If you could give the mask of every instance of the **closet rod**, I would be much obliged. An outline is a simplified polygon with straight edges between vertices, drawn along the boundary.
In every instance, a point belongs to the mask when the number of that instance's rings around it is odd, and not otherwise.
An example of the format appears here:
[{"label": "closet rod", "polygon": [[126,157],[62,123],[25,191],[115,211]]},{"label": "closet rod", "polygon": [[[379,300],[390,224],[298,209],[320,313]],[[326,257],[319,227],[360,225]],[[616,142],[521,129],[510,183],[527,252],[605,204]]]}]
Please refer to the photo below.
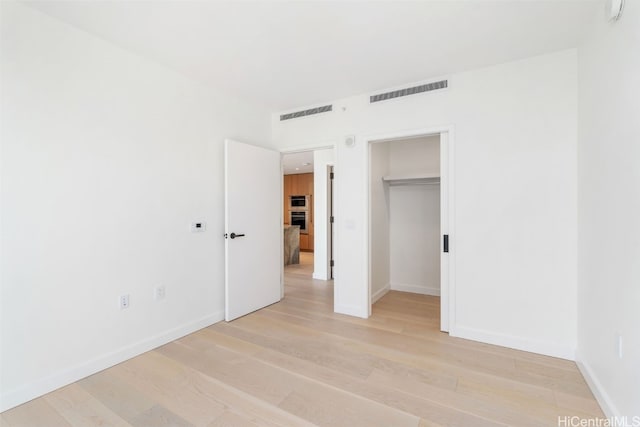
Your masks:
[{"label": "closet rod", "polygon": [[410,186],[431,185],[440,185],[440,182],[425,182],[415,181],[395,182],[389,182],[387,181],[390,187],[401,186]]},{"label": "closet rod", "polygon": [[416,176],[386,176],[382,177],[382,180],[390,185],[407,184],[411,185],[416,184],[440,184],[440,177],[431,175],[418,175]]}]

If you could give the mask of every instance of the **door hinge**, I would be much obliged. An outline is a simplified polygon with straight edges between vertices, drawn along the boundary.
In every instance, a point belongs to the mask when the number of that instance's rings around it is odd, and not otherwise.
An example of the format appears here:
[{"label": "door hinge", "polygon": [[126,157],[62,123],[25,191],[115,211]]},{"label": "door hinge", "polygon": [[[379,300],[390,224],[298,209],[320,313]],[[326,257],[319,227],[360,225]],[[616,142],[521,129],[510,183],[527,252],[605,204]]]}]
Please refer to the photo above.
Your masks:
[{"label": "door hinge", "polygon": [[449,251],[449,238],[448,234],[444,234],[446,235],[443,235],[443,252],[448,253]]},{"label": "door hinge", "polygon": [[335,266],[334,260],[331,260],[330,262],[330,266],[333,267]]},{"label": "door hinge", "polygon": [[334,178],[334,172],[331,172],[330,175],[330,179],[333,180]]},{"label": "door hinge", "polygon": [[330,223],[334,223],[334,216],[331,216],[330,219]]}]

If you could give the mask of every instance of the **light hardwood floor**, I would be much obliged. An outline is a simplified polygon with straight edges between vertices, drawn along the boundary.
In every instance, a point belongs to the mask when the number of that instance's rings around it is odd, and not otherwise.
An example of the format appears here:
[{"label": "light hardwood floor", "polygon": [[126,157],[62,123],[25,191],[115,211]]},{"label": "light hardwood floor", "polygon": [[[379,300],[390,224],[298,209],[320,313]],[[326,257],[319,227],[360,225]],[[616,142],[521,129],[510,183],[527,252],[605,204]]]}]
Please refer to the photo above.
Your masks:
[{"label": "light hardwood floor", "polygon": [[286,268],[286,293],[283,301],[232,322],[221,322],[1,414],[0,426],[190,426],[375,426],[495,426],[500,425],[557,426],[557,416],[603,417],[602,413],[574,363],[567,361],[449,337],[438,331],[439,298],[391,291],[374,305],[372,318],[365,320],[332,313],[333,284],[310,279],[312,254],[302,254],[302,264]]}]

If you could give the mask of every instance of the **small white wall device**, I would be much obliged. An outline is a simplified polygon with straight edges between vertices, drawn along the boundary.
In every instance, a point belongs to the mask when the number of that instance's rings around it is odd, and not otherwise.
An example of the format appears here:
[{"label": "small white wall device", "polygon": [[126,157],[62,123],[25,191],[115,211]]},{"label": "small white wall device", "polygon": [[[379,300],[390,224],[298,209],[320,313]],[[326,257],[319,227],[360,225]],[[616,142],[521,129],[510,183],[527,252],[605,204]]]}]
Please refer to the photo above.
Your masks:
[{"label": "small white wall device", "polygon": [[345,142],[344,140],[345,146],[350,148],[354,146],[355,144],[355,136],[351,135],[349,135],[345,137]]}]

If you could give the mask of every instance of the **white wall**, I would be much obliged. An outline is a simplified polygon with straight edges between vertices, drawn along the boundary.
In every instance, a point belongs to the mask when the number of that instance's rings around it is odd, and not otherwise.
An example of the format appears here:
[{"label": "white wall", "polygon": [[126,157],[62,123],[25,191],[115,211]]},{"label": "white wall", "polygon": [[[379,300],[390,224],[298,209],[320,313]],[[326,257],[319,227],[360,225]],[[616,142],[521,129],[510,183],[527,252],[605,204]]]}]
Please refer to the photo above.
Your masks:
[{"label": "white wall", "polygon": [[[273,139],[283,148],[333,141],[337,143],[336,164],[339,179],[337,191],[338,211],[337,216],[336,311],[367,317],[368,288],[367,139],[384,139],[385,134],[445,125],[454,125],[455,199],[455,235],[451,235],[451,249],[456,259],[455,284],[455,318],[450,326],[450,334],[567,358],[574,358],[576,337],[576,220],[577,60],[574,49],[452,75],[449,89],[435,93],[426,93],[369,105],[367,94],[334,101],[333,112],[280,123],[276,114],[272,116]],[[345,135],[356,135],[356,144],[349,148],[343,142]]]},{"label": "white wall", "polygon": [[390,166],[390,174],[394,176],[412,176],[431,175],[438,176],[440,172],[440,136],[438,135],[424,137],[412,138],[396,141],[389,142],[390,146],[389,158]]},{"label": "white wall", "polygon": [[[627,1],[621,20],[614,24],[606,22],[601,8],[594,17],[593,30],[587,42],[579,50],[579,129],[578,172],[579,206],[578,283],[578,361],[607,415],[640,416],[640,321],[637,314],[640,303],[640,166],[640,2]],[[618,357],[617,335],[623,336],[623,358]]]},{"label": "white wall", "polygon": [[[2,1],[2,171],[1,404],[3,410],[223,318],[224,301],[223,238],[223,139],[227,137],[258,142],[269,139],[269,113],[196,84],[177,74],[19,4]],[[191,221],[207,221],[207,231],[198,235],[188,232]],[[166,299],[153,301],[153,287],[166,285]],[[118,296],[130,294],[130,309],[118,309]]]},{"label": "white wall", "polygon": [[403,185],[390,187],[390,277],[391,289],[400,291],[431,295],[440,295],[440,185]]},{"label": "white wall", "polygon": [[371,145],[370,160],[370,239],[370,259],[371,273],[370,277],[371,287],[371,302],[374,303],[384,295],[390,288],[390,209],[389,186],[382,181],[383,177],[389,175],[390,159],[390,143],[376,143]]},{"label": "white wall", "polygon": [[[440,296],[440,185],[403,185],[389,187],[390,213],[389,229],[390,239],[390,288],[394,290]],[[389,150],[390,175],[397,177],[422,176],[440,176],[440,136],[435,136],[388,142]]]},{"label": "white wall", "polygon": [[329,214],[328,207],[328,166],[334,165],[334,148],[328,149],[317,150],[313,151],[314,183],[314,269],[313,278],[321,280],[330,280],[330,275],[328,253],[329,230],[328,223]]}]

